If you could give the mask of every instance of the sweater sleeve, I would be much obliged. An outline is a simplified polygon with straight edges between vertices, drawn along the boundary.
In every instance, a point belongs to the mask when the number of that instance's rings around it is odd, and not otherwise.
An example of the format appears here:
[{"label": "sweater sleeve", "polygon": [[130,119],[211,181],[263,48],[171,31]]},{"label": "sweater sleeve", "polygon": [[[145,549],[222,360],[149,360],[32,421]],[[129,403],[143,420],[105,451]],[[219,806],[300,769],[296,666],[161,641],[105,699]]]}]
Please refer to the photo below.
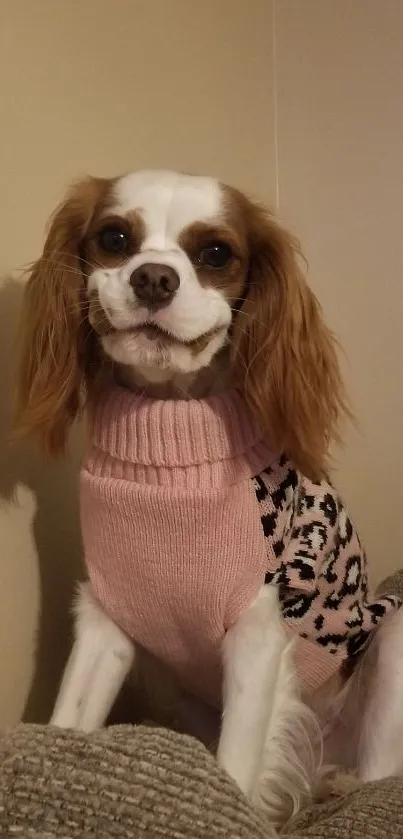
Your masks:
[{"label": "sweater sleeve", "polygon": [[268,566],[265,583],[277,585],[284,619],[303,638],[315,642],[331,654],[346,659],[357,655],[366,644],[371,633],[386,615],[402,604],[396,596],[371,599],[369,591],[366,556],[354,526],[339,495],[328,482],[314,483],[298,473],[283,460],[261,477],[261,516],[267,544]]}]

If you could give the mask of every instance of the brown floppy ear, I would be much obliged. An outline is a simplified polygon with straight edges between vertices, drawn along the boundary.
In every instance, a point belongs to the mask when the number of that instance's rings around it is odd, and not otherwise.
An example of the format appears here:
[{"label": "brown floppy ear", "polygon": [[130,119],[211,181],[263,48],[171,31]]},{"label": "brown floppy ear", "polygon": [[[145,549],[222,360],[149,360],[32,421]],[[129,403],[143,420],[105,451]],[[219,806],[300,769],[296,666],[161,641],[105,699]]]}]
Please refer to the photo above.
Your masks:
[{"label": "brown floppy ear", "polygon": [[278,450],[288,455],[296,467],[313,480],[318,480],[326,473],[329,443],[333,440],[339,441],[339,422],[343,415],[350,416],[337,356],[335,339],[324,323],[319,303],[304,279],[301,264],[302,260],[299,246],[292,236],[280,228],[266,212],[257,206],[248,202],[245,206],[245,218],[249,234],[250,264],[246,299],[234,325],[233,350],[240,372],[242,390],[248,403]]},{"label": "brown floppy ear", "polygon": [[80,244],[107,183],[101,179],[89,178],[72,187],[66,199],[53,216],[42,256],[34,265],[25,290],[19,338],[20,352],[17,386],[15,429],[18,436],[35,436],[44,450],[53,456],[64,450],[69,429],[79,412],[83,389],[89,385],[93,369],[94,342],[86,316],[86,301],[83,293],[84,281],[79,252]]}]

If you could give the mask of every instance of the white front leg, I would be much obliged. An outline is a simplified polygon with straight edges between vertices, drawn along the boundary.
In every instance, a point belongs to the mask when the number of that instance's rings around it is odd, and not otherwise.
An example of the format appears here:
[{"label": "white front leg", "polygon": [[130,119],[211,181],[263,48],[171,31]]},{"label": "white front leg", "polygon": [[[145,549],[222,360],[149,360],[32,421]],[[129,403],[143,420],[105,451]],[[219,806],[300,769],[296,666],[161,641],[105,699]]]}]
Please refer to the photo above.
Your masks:
[{"label": "white front leg", "polygon": [[227,634],[224,644],[224,707],[221,736],[218,749],[218,760],[252,802],[264,809],[273,826],[281,827],[297,812],[303,801],[309,798],[317,768],[317,756],[320,752],[321,736],[316,718],[299,697],[298,679],[294,664],[294,642],[287,637],[280,611],[276,589],[268,585],[263,587],[249,609]]},{"label": "white front leg", "polygon": [[76,610],[75,641],[64,674],[50,724],[64,728],[73,728],[88,731],[95,730],[104,724],[123,683],[134,663],[135,650],[131,641],[104,612],[93,596],[90,585],[86,583],[81,586]]},{"label": "white front leg", "polygon": [[223,716],[221,733],[217,755],[219,762],[247,796],[251,797],[259,777],[269,724],[274,706],[281,659],[288,644],[280,613],[276,588],[268,585],[263,587],[250,607],[226,634],[223,651],[224,677]]},{"label": "white front leg", "polygon": [[377,631],[353,677],[359,691],[354,724],[359,733],[359,744],[357,760],[357,767],[360,780],[367,783],[393,776],[403,777],[403,605],[397,612],[389,616]]}]

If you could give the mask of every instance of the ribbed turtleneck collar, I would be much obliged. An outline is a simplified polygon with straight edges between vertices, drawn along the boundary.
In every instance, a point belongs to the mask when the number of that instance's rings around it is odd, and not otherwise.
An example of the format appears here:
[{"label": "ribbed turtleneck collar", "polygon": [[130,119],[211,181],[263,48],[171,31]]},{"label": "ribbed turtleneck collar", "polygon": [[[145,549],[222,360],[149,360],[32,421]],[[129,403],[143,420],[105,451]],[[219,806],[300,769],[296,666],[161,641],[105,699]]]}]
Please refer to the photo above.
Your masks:
[{"label": "ribbed turtleneck collar", "polygon": [[202,400],[157,400],[138,395],[120,387],[115,386],[102,396],[95,412],[93,431],[93,443],[98,449],[122,461],[158,467],[190,467],[215,462],[244,455],[261,441],[263,436],[239,393],[231,391],[223,395],[210,397]]}]

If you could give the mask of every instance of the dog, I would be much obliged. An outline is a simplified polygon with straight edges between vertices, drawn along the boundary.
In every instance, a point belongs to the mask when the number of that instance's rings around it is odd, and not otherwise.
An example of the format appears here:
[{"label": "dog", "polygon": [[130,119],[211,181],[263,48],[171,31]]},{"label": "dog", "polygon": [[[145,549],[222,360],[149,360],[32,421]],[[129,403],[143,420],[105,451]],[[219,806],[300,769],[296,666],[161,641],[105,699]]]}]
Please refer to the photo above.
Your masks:
[{"label": "dog", "polygon": [[299,245],[266,210],[235,189],[212,178],[161,171],[141,171],[113,179],[88,178],[74,185],[52,220],[43,253],[33,267],[25,290],[17,405],[18,433],[34,437],[52,457],[64,451],[70,428],[82,410],[87,416],[88,446],[81,476],[82,531],[88,580],[81,588],[76,606],[75,640],[51,721],[54,725],[92,730],[104,724],[121,686],[145,649],[173,673],[183,693],[223,712],[216,759],[251,800],[264,807],[275,825],[282,825],[311,793],[321,764],[355,771],[364,782],[402,771],[403,616],[397,596],[370,597],[364,551],[343,503],[328,479],[328,450],[350,412],[338,364],[336,343],[307,280]]}]

